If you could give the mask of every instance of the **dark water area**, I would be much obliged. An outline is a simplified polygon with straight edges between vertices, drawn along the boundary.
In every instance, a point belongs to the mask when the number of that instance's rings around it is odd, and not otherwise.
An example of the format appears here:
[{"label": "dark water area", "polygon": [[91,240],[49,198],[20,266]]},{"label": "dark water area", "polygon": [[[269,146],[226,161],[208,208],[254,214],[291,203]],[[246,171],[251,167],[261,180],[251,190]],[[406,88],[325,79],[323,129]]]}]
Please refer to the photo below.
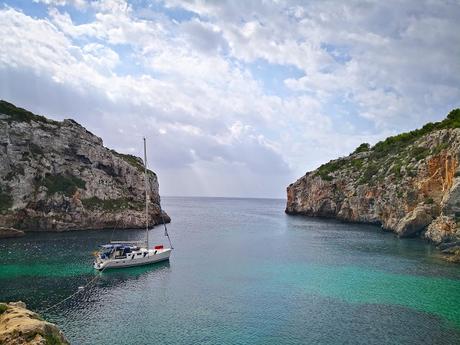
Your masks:
[{"label": "dark water area", "polygon": [[[156,342],[173,344],[460,344],[460,266],[443,262],[435,248],[418,239],[399,239],[376,226],[340,223],[336,221],[284,215],[284,200],[163,197],[163,206],[173,220],[168,227],[174,247],[170,262],[149,266],[108,271],[97,273],[92,268],[92,253],[98,245],[111,239],[132,240],[144,238],[144,231],[92,231],[60,233],[30,233],[25,238],[0,240],[0,301],[23,300],[33,310],[43,310],[75,292],[96,276],[95,283],[61,305],[43,314],[47,319],[58,324],[73,344],[152,344]],[[150,244],[166,243],[161,226],[150,230]]]}]

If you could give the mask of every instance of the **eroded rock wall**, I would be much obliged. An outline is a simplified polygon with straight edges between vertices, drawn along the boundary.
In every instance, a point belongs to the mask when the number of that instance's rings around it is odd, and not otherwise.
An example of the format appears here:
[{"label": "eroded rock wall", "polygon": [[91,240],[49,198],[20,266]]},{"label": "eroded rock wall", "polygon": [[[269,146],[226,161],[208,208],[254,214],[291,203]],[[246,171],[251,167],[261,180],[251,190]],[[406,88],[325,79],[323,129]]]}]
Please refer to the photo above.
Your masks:
[{"label": "eroded rock wall", "polygon": [[[143,162],[140,158],[118,153],[103,146],[102,139],[91,133],[73,120],[53,121],[33,114],[5,102],[0,101],[0,226],[9,227],[30,231],[50,230],[55,231],[112,228],[139,228],[145,226],[144,201],[145,196]],[[150,200],[149,224],[154,225],[170,219],[165,212],[161,217],[158,179],[155,173],[148,171],[148,187]]]},{"label": "eroded rock wall", "polygon": [[460,142],[460,128],[444,128],[438,130],[413,132],[410,136],[403,135],[376,145],[372,148],[364,146],[347,157],[332,161],[311,172],[307,173],[287,188],[287,199],[286,212],[290,214],[301,214],[309,216],[332,217],[347,221],[381,224],[384,229],[393,231],[401,237],[422,236],[437,244],[459,241],[460,235],[458,223],[460,219],[460,169],[459,164]]}]

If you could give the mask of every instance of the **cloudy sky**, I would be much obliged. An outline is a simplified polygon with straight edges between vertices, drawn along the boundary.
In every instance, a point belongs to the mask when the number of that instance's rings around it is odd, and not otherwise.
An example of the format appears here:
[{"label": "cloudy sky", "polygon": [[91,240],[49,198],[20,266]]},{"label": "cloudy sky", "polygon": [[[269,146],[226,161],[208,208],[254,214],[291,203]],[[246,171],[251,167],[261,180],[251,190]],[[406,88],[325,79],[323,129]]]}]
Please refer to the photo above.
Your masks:
[{"label": "cloudy sky", "polygon": [[284,197],[286,186],[304,173],[333,158],[347,154],[362,142],[373,143],[389,135],[418,127],[429,121],[441,120],[451,108],[460,107],[460,2],[456,0],[434,1],[257,1],[37,0],[0,0],[0,98],[56,119],[73,118],[104,139],[105,146],[127,153],[142,155],[142,136],[148,136],[151,168],[159,174],[161,194],[167,195],[237,196],[248,197]]}]

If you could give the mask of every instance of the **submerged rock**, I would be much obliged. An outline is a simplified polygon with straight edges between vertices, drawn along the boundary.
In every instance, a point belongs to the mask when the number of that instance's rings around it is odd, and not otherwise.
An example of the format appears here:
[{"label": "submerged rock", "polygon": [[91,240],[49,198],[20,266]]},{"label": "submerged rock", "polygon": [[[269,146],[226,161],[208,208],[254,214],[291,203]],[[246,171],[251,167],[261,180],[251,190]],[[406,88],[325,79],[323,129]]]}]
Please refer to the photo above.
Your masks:
[{"label": "submerged rock", "polygon": [[364,143],[348,156],[326,163],[314,171],[308,173],[287,187],[287,198],[286,213],[325,217],[332,217],[347,221],[381,224],[383,229],[395,232],[400,237],[422,236],[438,245],[444,243],[460,240],[460,229],[457,223],[460,219],[460,169],[459,165],[460,147],[460,108],[450,112],[446,119],[440,122],[427,124],[421,129],[391,137],[371,147]]},{"label": "submerged rock", "polygon": [[9,303],[0,303],[0,344],[17,345],[46,345],[50,344],[57,345],[65,345],[70,344],[64,335],[57,326],[44,320],[37,314],[27,309],[25,303],[21,302],[13,302]]},{"label": "submerged rock", "polygon": [[[101,139],[90,132],[73,120],[55,121],[31,113],[4,101],[0,102],[0,226],[28,231],[57,231],[87,229],[118,228],[140,228],[145,226],[144,201],[145,196],[143,163],[141,159],[132,155],[122,154],[104,147]],[[155,173],[148,170],[148,186],[150,201],[149,223],[152,225],[171,221],[166,213],[160,214],[160,202],[158,181]]]}]

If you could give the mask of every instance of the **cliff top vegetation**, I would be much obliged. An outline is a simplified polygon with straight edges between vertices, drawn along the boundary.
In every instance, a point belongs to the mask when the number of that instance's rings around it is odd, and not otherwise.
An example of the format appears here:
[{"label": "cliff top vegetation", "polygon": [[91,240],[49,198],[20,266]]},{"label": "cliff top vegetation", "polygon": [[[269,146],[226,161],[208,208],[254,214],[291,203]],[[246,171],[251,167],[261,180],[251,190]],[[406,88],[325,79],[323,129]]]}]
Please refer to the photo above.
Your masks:
[{"label": "cliff top vegetation", "polygon": [[428,123],[421,128],[389,137],[377,143],[371,147],[368,143],[364,143],[358,146],[350,156],[336,159],[322,165],[316,170],[315,174],[323,179],[330,182],[333,178],[332,174],[341,170],[350,169],[359,173],[358,185],[371,182],[380,173],[392,173],[397,177],[401,177],[403,171],[409,175],[415,173],[410,170],[410,162],[414,159],[418,161],[423,159],[429,155],[438,153],[448,145],[447,141],[434,147],[414,146],[413,144],[419,139],[426,135],[439,130],[448,129],[460,128],[460,109],[452,109],[444,120],[437,122],[432,122]]}]

